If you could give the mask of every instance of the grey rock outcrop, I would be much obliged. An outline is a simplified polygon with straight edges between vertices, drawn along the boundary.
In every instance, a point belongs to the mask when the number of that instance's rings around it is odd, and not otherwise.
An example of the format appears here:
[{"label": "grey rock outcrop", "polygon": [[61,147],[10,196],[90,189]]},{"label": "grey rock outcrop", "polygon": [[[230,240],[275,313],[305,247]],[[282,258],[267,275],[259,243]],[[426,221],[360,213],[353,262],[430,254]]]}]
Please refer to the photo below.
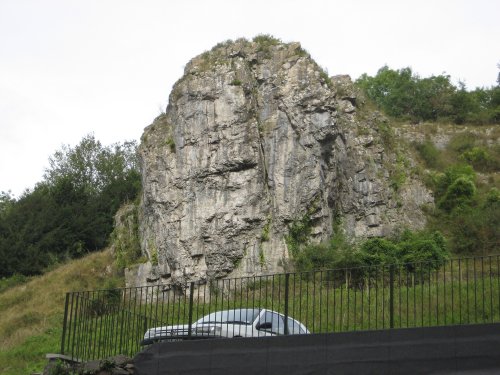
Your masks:
[{"label": "grey rock outcrop", "polygon": [[205,282],[212,277],[241,276],[283,271],[290,256],[285,237],[292,222],[308,214],[312,223],[311,241],[319,242],[331,236],[334,222],[340,219],[349,238],[353,239],[388,234],[398,227],[419,228],[426,222],[419,206],[433,199],[419,182],[409,178],[396,189],[390,186],[398,157],[384,146],[378,125],[384,120],[380,115],[357,116],[356,112],[359,99],[348,76],[328,77],[298,43],[282,44],[266,38],[257,42],[241,40],[220,45],[190,61],[186,66],[184,76],[174,85],[166,112],[145,129],[140,146],[143,182],[143,192],[140,210],[140,237],[142,250],[151,263],[142,267],[144,282],[164,284],[166,288],[184,288],[189,281]]}]

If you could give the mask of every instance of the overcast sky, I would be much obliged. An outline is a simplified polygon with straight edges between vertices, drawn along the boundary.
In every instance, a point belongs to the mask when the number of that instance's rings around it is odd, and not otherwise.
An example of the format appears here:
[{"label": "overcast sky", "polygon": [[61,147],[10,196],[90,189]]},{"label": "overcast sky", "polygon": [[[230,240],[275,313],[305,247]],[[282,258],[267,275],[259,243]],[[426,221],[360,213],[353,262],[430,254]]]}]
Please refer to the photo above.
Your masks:
[{"label": "overcast sky", "polygon": [[466,82],[468,88],[495,85],[500,59],[500,0],[459,1],[453,0],[414,1],[394,0],[295,1],[291,0],[230,0],[224,1],[168,0],[0,0],[0,191],[10,191],[18,197],[27,188],[31,188],[41,179],[49,157],[64,144],[75,145],[87,134],[92,133],[104,144],[140,138],[143,130],[166,106],[172,86],[182,75],[184,66],[190,59],[222,41],[244,37],[250,39],[259,34],[270,34],[286,42],[298,41],[330,75],[349,74],[354,79],[365,72],[373,76],[384,63],[395,69],[410,66],[422,76],[446,72],[456,82],[460,79]]}]

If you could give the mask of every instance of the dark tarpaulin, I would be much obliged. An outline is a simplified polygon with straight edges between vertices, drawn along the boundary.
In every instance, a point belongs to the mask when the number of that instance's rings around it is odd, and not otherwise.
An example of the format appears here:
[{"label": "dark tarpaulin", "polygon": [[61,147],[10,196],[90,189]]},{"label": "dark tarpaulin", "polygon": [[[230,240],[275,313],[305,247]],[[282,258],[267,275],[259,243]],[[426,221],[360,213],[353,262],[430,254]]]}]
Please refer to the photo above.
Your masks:
[{"label": "dark tarpaulin", "polygon": [[375,331],[252,338],[218,339],[197,341],[167,342],[154,344],[137,355],[135,359],[136,372],[140,375],[162,375],[179,374],[202,375],[253,374],[265,375],[348,374],[427,374],[431,373],[448,374],[500,374],[500,324],[399,329]]}]

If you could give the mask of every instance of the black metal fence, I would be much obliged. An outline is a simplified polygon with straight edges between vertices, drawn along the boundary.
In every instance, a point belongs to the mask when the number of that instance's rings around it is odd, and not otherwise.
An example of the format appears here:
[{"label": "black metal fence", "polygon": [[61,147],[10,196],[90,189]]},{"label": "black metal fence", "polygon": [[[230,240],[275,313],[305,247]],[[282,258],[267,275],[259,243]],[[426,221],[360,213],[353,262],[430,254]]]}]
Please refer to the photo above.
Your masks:
[{"label": "black metal fence", "polygon": [[84,360],[105,358],[116,354],[135,355],[141,348],[141,344],[148,329],[176,325],[187,325],[188,339],[197,320],[213,312],[240,308],[272,310],[281,313],[285,323],[290,317],[304,324],[312,334],[348,331],[500,322],[500,255],[455,259],[440,264],[429,262],[395,265],[327,270],[304,273],[291,273],[233,279],[216,279],[203,284],[193,282],[182,288],[167,289],[161,285],[142,287],[67,293],[66,299],[61,353]]}]

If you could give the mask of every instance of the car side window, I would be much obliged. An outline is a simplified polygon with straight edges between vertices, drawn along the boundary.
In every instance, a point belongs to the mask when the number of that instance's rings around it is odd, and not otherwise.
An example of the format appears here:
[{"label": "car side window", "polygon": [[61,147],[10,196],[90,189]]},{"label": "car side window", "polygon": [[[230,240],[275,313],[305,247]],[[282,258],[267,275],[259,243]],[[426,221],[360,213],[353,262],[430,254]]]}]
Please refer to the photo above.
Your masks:
[{"label": "car side window", "polygon": [[292,318],[288,318],[288,330],[289,334],[300,334],[300,327],[298,323],[294,320]]},{"label": "car side window", "polygon": [[266,311],[264,315],[260,321],[260,325],[264,327],[259,329],[276,334],[284,334],[284,320],[279,314],[267,311]]},{"label": "car side window", "polygon": [[288,318],[288,326],[289,334],[305,334],[307,333],[304,329],[299,322],[291,318]]}]

